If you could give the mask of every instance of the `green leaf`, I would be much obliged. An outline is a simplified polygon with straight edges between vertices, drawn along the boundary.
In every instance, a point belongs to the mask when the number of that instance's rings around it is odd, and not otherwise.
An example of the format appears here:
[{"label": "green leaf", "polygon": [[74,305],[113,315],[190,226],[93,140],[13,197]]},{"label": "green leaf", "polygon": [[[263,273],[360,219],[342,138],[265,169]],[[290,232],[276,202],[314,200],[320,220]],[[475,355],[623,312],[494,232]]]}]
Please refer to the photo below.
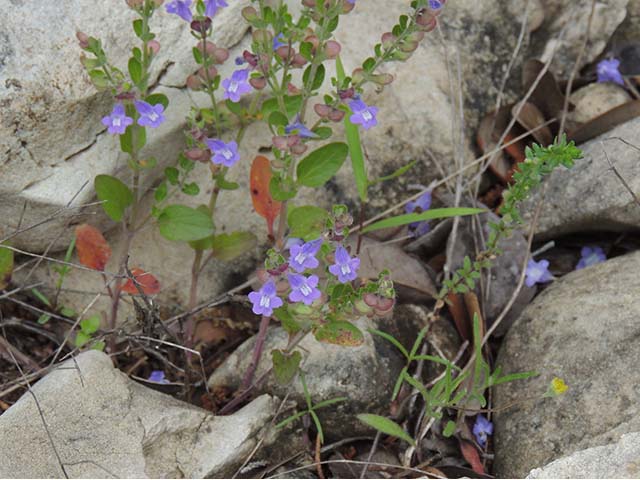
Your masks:
[{"label": "green leaf", "polygon": [[279,201],[285,201],[295,197],[297,193],[297,189],[295,184],[291,178],[284,178],[276,171],[269,182],[269,191],[273,199]]},{"label": "green leaf", "polygon": [[504,376],[497,378],[490,377],[490,382],[489,386],[494,386],[499,385],[503,383],[531,378],[539,375],[539,373],[534,371],[527,372],[523,372],[519,373],[508,374]]},{"label": "green leaf", "polygon": [[14,254],[13,250],[0,245],[0,289],[3,289],[7,287],[11,279],[12,274],[14,265]]},{"label": "green leaf", "polygon": [[288,213],[287,221],[290,228],[290,236],[304,239],[305,240],[311,240],[316,238],[320,235],[324,228],[329,215],[327,211],[319,207],[311,206],[302,206],[293,209]]},{"label": "green leaf", "polygon": [[193,182],[189,183],[182,186],[182,192],[187,195],[192,196],[198,195],[200,193],[200,189],[197,183]]},{"label": "green leaf", "polygon": [[318,403],[313,406],[313,410],[317,410],[335,404],[347,401],[349,399],[346,397],[336,397],[336,398],[325,400]]},{"label": "green leaf", "polygon": [[214,226],[211,217],[205,212],[182,205],[171,205],[164,208],[160,213],[158,219],[159,231],[166,239],[174,241],[190,241],[202,239],[214,233]]},{"label": "green leaf", "polygon": [[286,307],[281,307],[274,310],[274,315],[278,321],[280,321],[283,328],[290,336],[302,330],[302,326],[300,324],[290,312],[288,311]]},{"label": "green leaf", "polygon": [[279,111],[274,111],[269,115],[268,120],[269,125],[274,126],[287,126],[289,122],[288,118],[282,113]]},{"label": "green leaf", "polygon": [[377,335],[385,339],[391,343],[409,360],[409,352],[405,348],[396,338],[391,335],[376,329],[367,329],[371,333]]},{"label": "green leaf", "polygon": [[[315,75],[313,81],[312,81],[310,90],[316,90],[321,87],[325,77],[325,68],[321,63],[316,69]],[[304,85],[307,85],[309,81],[309,76],[310,76],[313,65],[309,65],[303,74],[303,81]]]},{"label": "green leaf", "polygon": [[143,20],[141,19],[137,19],[133,21],[133,28],[136,35],[136,36],[140,38],[143,34]]},{"label": "green leaf", "polygon": [[98,341],[94,343],[91,348],[93,350],[104,351],[106,345],[104,341]]},{"label": "green leaf", "polygon": [[331,137],[333,133],[332,129],[329,127],[324,126],[320,126],[312,130],[314,134],[318,135],[318,140],[323,140],[327,139]]},{"label": "green leaf", "polygon": [[37,321],[38,324],[43,325],[47,323],[51,318],[51,316],[50,315],[45,313],[45,314],[40,315],[40,316]]},{"label": "green leaf", "polygon": [[[294,115],[300,111],[302,104],[302,95],[296,95],[294,96],[284,96],[284,102],[287,118],[291,119]],[[263,118],[269,118],[272,112],[280,110],[277,98],[270,98],[263,103],[262,108],[262,114]]]},{"label": "green leaf", "polygon": [[456,429],[456,422],[449,420],[451,421],[448,421],[443,431],[443,436],[446,438],[450,437],[455,433]]},{"label": "green leaf", "polygon": [[332,321],[323,325],[314,332],[315,338],[321,342],[345,346],[358,346],[362,344],[364,340],[362,332],[357,327],[351,323],[346,321]]},{"label": "green leaf", "polygon": [[160,202],[164,200],[167,196],[168,190],[167,184],[166,182],[162,182],[156,189],[154,193],[154,197],[156,201],[156,202]]},{"label": "green leaf", "polygon": [[125,209],[133,203],[134,199],[132,192],[123,182],[116,178],[108,175],[98,175],[95,179],[94,184],[98,199],[104,202],[102,206],[106,214],[114,221],[120,221],[123,217]]},{"label": "green leaf", "polygon": [[[135,131],[136,142],[135,149],[138,150],[142,149],[146,143],[146,129],[135,124],[127,127],[124,134],[120,135],[120,140],[121,150],[126,153],[132,153],[134,149],[133,135]],[[126,109],[127,115],[133,118],[135,114],[133,106],[127,106]]]},{"label": "green leaf", "polygon": [[309,410],[309,413],[316,427],[320,441],[321,444],[325,443],[324,442],[324,437],[321,423],[317,415],[313,410]]},{"label": "green leaf", "polygon": [[346,159],[349,150],[347,145],[343,143],[330,143],[313,151],[300,162],[297,167],[297,179],[299,184],[310,187],[320,187],[336,174]]},{"label": "green leaf", "polygon": [[388,418],[372,414],[360,414],[356,416],[361,422],[383,433],[403,440],[413,446],[415,445],[414,440],[403,430],[401,426]]},{"label": "green leaf", "polygon": [[214,257],[224,261],[229,261],[234,259],[253,248],[257,245],[257,239],[255,235],[249,232],[240,231],[227,234],[226,233],[214,236],[211,246]]},{"label": "green leaf", "polygon": [[288,355],[281,350],[274,350],[270,353],[272,354],[274,374],[278,383],[282,385],[287,385],[292,381],[298,371],[299,366],[302,359],[302,355],[299,351],[295,351],[290,355]]},{"label": "green leaf", "polygon": [[97,314],[92,316],[85,319],[80,322],[80,327],[82,332],[88,335],[95,333],[99,329],[100,325],[100,318]]},{"label": "green leaf", "polygon": [[221,190],[235,190],[239,188],[239,187],[238,183],[234,182],[230,182],[225,179],[222,175],[218,175],[216,178],[216,183],[217,187]]},{"label": "green leaf", "polygon": [[165,176],[169,182],[173,185],[177,185],[179,182],[179,171],[177,168],[173,167],[166,167],[164,171],[165,175]]},{"label": "green leaf", "polygon": [[143,76],[143,72],[141,63],[135,58],[131,57],[128,63],[128,69],[132,82],[137,85],[141,82]]},{"label": "green leaf", "polygon": [[90,336],[81,331],[80,331],[76,333],[75,342],[75,346],[79,348],[83,346],[91,340]]},{"label": "green leaf", "polygon": [[362,232],[366,233],[377,230],[405,225],[416,222],[452,217],[473,215],[486,212],[486,210],[474,208],[467,208],[462,207],[458,208],[444,208],[428,210],[420,213],[413,213],[400,215],[382,220],[374,223],[364,228]]},{"label": "green leaf", "polygon": [[169,106],[169,101],[166,95],[159,93],[153,93],[155,94],[148,95],[145,99],[146,102],[152,105],[162,104],[165,109]]},{"label": "green leaf", "polygon": [[73,309],[68,307],[62,307],[60,311],[61,314],[67,317],[72,318],[76,317],[77,316],[77,312]]}]

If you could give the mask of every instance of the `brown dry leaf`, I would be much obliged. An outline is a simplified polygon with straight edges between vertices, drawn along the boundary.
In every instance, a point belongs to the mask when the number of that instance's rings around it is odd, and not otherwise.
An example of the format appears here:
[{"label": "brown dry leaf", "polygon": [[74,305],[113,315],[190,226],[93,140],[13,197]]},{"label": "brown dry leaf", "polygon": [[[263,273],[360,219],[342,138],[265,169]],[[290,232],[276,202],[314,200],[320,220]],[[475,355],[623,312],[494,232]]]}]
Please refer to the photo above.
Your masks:
[{"label": "brown dry leaf", "polygon": [[[527,102],[524,103],[517,116],[518,123],[527,130],[533,130],[545,123],[545,118],[541,111],[533,103]],[[543,126],[543,127],[532,132],[532,136],[536,139],[537,142],[543,145],[550,145],[553,141],[553,136],[549,126]],[[512,110],[512,116],[516,114],[520,104],[515,104]]]},{"label": "brown dry leaf", "polygon": [[[485,154],[496,149],[499,136],[505,129],[508,125],[510,119],[511,105],[500,108],[500,111],[490,113],[483,118],[479,126],[477,136],[477,142],[483,154]],[[492,172],[497,176],[505,183],[507,183],[511,166],[504,152],[500,151],[493,155],[489,166]],[[501,133],[496,137],[498,131]]]},{"label": "brown dry leaf", "polygon": [[76,242],[76,250],[81,264],[85,266],[103,272],[112,252],[110,246],[99,230],[94,227],[87,224],[81,224],[75,228]]},{"label": "brown dry leaf", "polygon": [[[432,299],[437,295],[437,289],[424,265],[417,259],[409,255],[396,243],[381,243],[364,236],[360,254],[360,268],[358,272],[360,277],[368,279],[377,279],[380,272],[386,269],[390,270],[390,276],[397,288],[401,286],[400,295],[411,297],[417,297]],[[348,240],[352,247],[350,251],[355,252],[355,245],[357,241],[355,237]]]},{"label": "brown dry leaf", "polygon": [[639,116],[640,116],[640,100],[633,100],[610,110],[603,114],[584,124],[567,134],[568,140],[574,140],[576,144],[580,144],[607,132],[619,125]]},{"label": "brown dry leaf", "polygon": [[[540,111],[543,114],[545,119],[560,118],[564,108],[565,97],[558,84],[553,74],[547,70],[529,98],[529,102],[533,103]],[[527,61],[523,67],[523,90],[527,93],[544,67],[543,63],[536,59],[532,59]],[[569,111],[573,110],[573,105],[569,103]]]}]

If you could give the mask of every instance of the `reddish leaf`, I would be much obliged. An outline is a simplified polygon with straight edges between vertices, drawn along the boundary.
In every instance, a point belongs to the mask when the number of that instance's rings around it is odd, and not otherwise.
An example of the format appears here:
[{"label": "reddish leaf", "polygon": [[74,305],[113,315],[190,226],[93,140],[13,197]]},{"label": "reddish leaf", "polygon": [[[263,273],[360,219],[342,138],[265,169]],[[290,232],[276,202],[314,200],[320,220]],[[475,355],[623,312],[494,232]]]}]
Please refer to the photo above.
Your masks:
[{"label": "reddish leaf", "polygon": [[75,231],[76,239],[76,250],[81,264],[87,267],[101,271],[104,271],[106,265],[112,253],[111,248],[99,230],[87,224],[83,224],[76,227]]},{"label": "reddish leaf", "polygon": [[474,472],[482,475],[485,474],[484,468],[478,452],[472,443],[465,440],[460,440],[460,448],[463,455],[465,459],[471,466]]},{"label": "reddish leaf", "polygon": [[266,219],[269,233],[273,238],[273,224],[280,211],[281,203],[273,199],[269,190],[269,186],[272,175],[270,163],[266,157],[262,156],[257,156],[254,160],[251,168],[250,177],[250,185],[253,205],[257,213],[261,216]]},{"label": "reddish leaf", "polygon": [[138,286],[130,279],[122,286],[122,291],[133,295],[139,294],[138,285],[145,295],[157,294],[160,290],[160,285],[158,280],[151,274],[139,268],[133,268],[131,272]]}]

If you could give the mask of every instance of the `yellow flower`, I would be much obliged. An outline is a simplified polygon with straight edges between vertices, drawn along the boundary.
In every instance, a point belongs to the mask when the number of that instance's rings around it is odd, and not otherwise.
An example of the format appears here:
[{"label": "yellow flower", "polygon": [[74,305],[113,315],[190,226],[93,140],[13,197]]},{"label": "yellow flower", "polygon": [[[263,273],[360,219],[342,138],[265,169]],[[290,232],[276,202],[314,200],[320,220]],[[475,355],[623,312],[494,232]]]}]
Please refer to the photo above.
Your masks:
[{"label": "yellow flower", "polygon": [[569,387],[567,385],[562,378],[554,377],[550,383],[547,391],[544,396],[547,397],[553,397],[561,395],[567,391]]}]

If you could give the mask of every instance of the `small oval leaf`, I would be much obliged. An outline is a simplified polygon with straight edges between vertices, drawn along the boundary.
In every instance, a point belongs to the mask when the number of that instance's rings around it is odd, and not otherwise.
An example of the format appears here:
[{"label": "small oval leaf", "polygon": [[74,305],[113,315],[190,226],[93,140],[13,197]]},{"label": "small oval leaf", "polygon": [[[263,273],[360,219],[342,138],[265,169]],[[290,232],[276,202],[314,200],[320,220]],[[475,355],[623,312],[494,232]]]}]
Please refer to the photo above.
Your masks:
[{"label": "small oval leaf", "polygon": [[85,266],[103,272],[112,252],[110,246],[99,230],[87,224],[83,224],[76,227],[75,231],[76,241],[76,249],[80,263]]},{"label": "small oval leaf", "polygon": [[336,174],[344,162],[349,152],[348,146],[343,143],[331,143],[313,151],[299,163],[296,170],[298,183],[305,186],[312,187],[320,187]]},{"label": "small oval leaf", "polygon": [[102,201],[102,206],[106,214],[114,221],[120,221],[124,214],[125,209],[133,203],[133,194],[129,188],[121,181],[117,178],[107,175],[99,175],[95,177],[94,185],[98,199]]},{"label": "small oval leaf", "polygon": [[205,212],[201,210],[195,209],[182,205],[171,205],[164,208],[160,213],[158,219],[159,230],[162,235],[169,240],[176,241],[192,241],[204,238],[214,233],[214,226],[211,217]]},{"label": "small oval leaf", "polygon": [[388,418],[372,414],[359,414],[357,416],[358,420],[375,429],[385,434],[399,438],[414,446],[415,444],[414,440],[403,430],[401,426]]}]

